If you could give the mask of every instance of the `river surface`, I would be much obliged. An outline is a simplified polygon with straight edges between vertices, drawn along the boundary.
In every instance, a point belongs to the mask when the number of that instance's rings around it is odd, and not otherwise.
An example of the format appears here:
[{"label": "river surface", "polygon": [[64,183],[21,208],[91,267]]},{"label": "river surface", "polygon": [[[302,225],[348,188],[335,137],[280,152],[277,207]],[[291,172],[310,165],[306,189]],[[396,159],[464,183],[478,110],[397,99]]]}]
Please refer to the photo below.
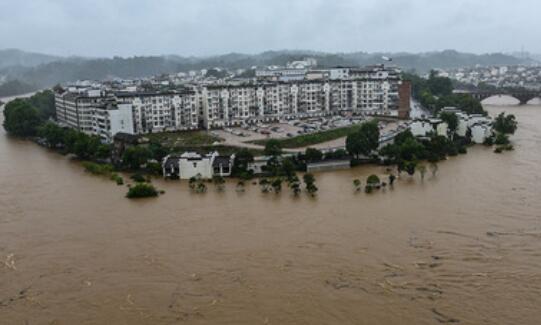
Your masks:
[{"label": "river surface", "polygon": [[210,186],[206,195],[191,194],[185,182],[155,180],[153,184],[167,192],[157,199],[133,201],[124,198],[127,188],[85,173],[79,163],[29,142],[11,138],[0,132],[0,324],[392,324],[541,324],[541,105],[485,107],[492,115],[504,110],[517,116],[520,126],[513,140],[516,150],[498,155],[481,145],[470,149],[468,154],[441,162],[435,177],[429,171],[424,180],[403,176],[392,189],[369,194],[353,192],[352,179],[385,172],[382,167],[362,167],[350,170],[316,175],[319,192],[315,199],[304,195],[295,199],[285,190],[281,195],[262,194],[257,186],[248,185],[245,193],[237,193],[232,182],[222,194]]}]

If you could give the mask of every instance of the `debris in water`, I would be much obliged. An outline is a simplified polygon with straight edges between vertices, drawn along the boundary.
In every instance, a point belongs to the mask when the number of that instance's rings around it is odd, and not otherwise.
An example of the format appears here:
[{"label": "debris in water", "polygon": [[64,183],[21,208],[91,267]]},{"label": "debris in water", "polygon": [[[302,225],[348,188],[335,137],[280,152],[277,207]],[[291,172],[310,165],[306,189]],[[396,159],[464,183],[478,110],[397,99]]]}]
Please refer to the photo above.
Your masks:
[{"label": "debris in water", "polygon": [[4,262],[4,264],[8,269],[17,270],[15,263],[14,254],[8,254]]},{"label": "debris in water", "polygon": [[447,316],[440,312],[435,309],[437,308],[432,308],[431,310],[436,316],[436,320],[441,323],[459,323],[460,321],[460,320],[453,318]]},{"label": "debris in water", "polygon": [[391,268],[397,269],[399,270],[403,270],[403,268],[401,266],[389,263],[385,263],[387,262],[383,263],[386,267]]}]

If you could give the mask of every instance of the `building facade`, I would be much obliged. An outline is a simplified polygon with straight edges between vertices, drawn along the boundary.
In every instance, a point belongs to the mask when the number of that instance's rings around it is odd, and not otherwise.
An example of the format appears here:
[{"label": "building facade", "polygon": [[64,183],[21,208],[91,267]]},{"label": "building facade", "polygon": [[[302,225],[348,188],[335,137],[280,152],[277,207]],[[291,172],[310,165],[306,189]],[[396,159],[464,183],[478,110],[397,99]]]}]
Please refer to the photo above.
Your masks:
[{"label": "building facade", "polygon": [[[116,132],[132,134],[142,134],[203,128],[207,129],[271,121],[346,113],[357,114],[375,114],[397,116],[405,116],[409,105],[411,87],[401,87],[400,70],[375,66],[363,68],[340,68],[317,70],[302,69],[303,79],[290,71],[285,76],[296,76],[286,81],[261,79],[256,82],[241,84],[227,83],[207,84],[203,82],[186,85],[179,90],[153,91],[141,91],[128,82],[126,87],[119,89],[97,84],[89,84],[85,87],[80,87],[58,90],[55,95],[58,123],[88,134],[98,135],[106,142],[110,142]],[[313,78],[307,78],[307,71],[312,71]]]}]

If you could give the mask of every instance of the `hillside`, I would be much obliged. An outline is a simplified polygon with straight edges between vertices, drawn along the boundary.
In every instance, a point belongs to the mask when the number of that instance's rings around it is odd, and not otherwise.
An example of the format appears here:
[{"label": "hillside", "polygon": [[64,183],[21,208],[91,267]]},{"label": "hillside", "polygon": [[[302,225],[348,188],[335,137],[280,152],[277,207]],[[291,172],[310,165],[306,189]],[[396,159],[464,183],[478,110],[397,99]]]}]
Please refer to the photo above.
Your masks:
[{"label": "hillside", "polygon": [[[381,56],[393,57],[393,63],[408,71],[414,70],[419,73],[424,73],[434,68],[454,68],[478,65],[509,65],[532,62],[514,56],[496,53],[479,55],[459,52],[452,50],[416,54],[410,53],[366,53],[362,52],[348,53],[326,53],[310,51],[269,51],[254,55],[235,53],[209,57],[185,57],[172,55],[122,58],[118,57],[98,59],[72,58],[61,58],[33,53],[28,53],[17,50],[0,50],[0,76],[6,76],[8,80],[17,80],[26,85],[32,85],[37,89],[51,86],[58,83],[86,79],[134,78],[214,67],[218,67],[230,69],[249,68],[253,66],[284,65],[288,62],[302,59],[308,56],[316,58],[320,67],[364,65],[383,63]],[[14,95],[11,93],[4,93],[0,95]]]}]

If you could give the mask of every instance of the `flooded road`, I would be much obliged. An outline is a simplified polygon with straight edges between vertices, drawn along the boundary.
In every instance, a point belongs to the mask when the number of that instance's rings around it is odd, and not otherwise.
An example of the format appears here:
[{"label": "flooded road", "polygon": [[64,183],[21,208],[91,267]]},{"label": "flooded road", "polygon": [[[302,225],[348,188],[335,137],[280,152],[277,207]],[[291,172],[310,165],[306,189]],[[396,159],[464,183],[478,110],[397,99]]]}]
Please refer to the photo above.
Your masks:
[{"label": "flooded road", "polygon": [[296,200],[285,189],[281,195],[262,194],[257,186],[248,185],[245,193],[237,193],[232,182],[222,194],[210,187],[205,195],[190,194],[187,183],[154,181],[166,194],[157,199],[136,202],[125,199],[126,188],[104,179],[86,174],[78,163],[29,142],[9,138],[0,130],[0,324],[386,324],[539,324],[541,315],[541,131],[541,106],[487,106],[492,115],[504,110],[517,116],[520,126],[513,139],[516,150],[499,155],[482,146],[471,148],[468,154],[440,163],[436,176],[399,178],[394,189],[369,195],[353,192],[352,179],[385,172],[381,167],[363,167],[345,171],[316,175],[319,192],[315,200],[303,195]]}]

